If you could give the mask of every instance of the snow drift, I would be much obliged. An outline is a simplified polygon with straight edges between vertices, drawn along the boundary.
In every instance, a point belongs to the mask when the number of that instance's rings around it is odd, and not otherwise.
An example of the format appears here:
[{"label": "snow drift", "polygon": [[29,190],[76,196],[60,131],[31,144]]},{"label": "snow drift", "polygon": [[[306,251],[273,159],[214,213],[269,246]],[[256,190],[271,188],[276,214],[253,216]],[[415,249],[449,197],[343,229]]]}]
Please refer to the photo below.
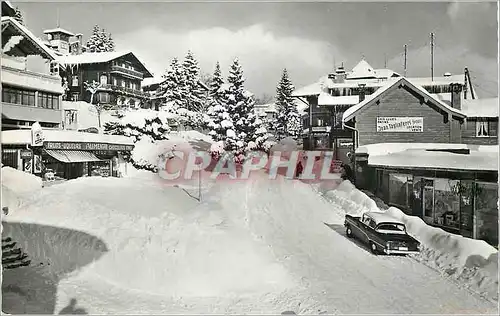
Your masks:
[{"label": "snow drift", "polygon": [[379,200],[376,202],[348,181],[344,181],[334,190],[321,192],[326,199],[340,206],[349,215],[360,216],[366,212],[377,212],[384,211],[391,216],[404,222],[407,228],[408,233],[421,242],[423,249],[415,258],[465,284],[472,289],[491,299],[498,300],[498,250],[481,240],[476,240],[449,233],[441,229],[427,225],[421,218],[407,215],[396,207],[389,207]]},{"label": "snow drift", "polygon": [[23,200],[32,194],[38,191],[42,188],[42,179],[32,174],[28,173],[9,167],[1,167],[2,187],[2,193],[1,197],[2,201],[2,207],[8,207],[10,211],[14,210],[20,206]]}]

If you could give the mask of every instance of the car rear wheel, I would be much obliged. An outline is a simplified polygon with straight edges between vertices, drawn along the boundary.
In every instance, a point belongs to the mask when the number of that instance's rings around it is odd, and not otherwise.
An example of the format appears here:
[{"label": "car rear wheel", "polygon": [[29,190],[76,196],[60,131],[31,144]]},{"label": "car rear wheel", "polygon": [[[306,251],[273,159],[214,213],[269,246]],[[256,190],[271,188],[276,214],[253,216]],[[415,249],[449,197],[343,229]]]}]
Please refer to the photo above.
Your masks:
[{"label": "car rear wheel", "polygon": [[347,226],[346,229],[346,236],[350,238],[351,238],[353,237],[352,230],[350,226]]},{"label": "car rear wheel", "polygon": [[378,254],[378,252],[376,244],[372,242],[370,242],[370,248],[372,253],[374,254]]}]

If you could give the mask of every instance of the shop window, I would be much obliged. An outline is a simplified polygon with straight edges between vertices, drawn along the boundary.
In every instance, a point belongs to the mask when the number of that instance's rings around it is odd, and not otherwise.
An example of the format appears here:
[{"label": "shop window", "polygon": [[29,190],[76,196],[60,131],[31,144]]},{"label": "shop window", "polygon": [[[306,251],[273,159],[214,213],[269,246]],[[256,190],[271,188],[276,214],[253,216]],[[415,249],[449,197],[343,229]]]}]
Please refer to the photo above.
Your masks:
[{"label": "shop window", "polygon": [[122,87],[126,87],[126,84],[125,80],[121,80],[121,85]]},{"label": "shop window", "polygon": [[498,244],[498,210],[497,206],[498,200],[498,184],[496,183],[477,182],[475,189],[476,196],[475,200],[476,228],[476,238],[479,239],[484,240],[490,244],[497,246]]},{"label": "shop window", "polygon": [[424,221],[428,223],[433,223],[434,203],[434,197],[435,199],[434,190],[434,183],[433,179],[423,179],[422,182],[423,189],[422,194],[422,213]]},{"label": "shop window", "polygon": [[434,224],[435,224],[449,228],[458,229],[460,228],[460,196],[456,193],[454,189],[459,184],[459,180],[439,179],[435,179],[434,184],[435,199],[434,204]]},{"label": "shop window", "polygon": [[78,76],[72,76],[72,86],[74,87],[78,87],[79,85],[79,83]]},{"label": "shop window", "polygon": [[490,136],[489,123],[488,121],[483,120],[480,120],[476,121],[476,137],[488,137]]},{"label": "shop window", "polygon": [[388,189],[389,196],[389,203],[405,208],[409,208],[411,207],[410,203],[413,186],[413,176],[405,174],[389,173],[389,191]]},{"label": "shop window", "polygon": [[118,84],[118,82],[116,78],[113,78],[113,85],[117,86]]}]

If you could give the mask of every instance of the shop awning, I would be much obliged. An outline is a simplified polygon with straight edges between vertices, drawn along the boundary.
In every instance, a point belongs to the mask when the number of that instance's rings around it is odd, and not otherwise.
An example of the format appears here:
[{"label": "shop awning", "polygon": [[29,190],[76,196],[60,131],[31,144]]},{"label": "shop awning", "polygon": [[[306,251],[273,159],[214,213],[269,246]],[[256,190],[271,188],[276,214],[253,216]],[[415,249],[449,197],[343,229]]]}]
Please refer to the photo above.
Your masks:
[{"label": "shop awning", "polygon": [[98,161],[102,160],[98,158],[91,152],[86,151],[70,150],[46,150],[44,151],[55,159],[61,162],[68,163],[91,162]]}]

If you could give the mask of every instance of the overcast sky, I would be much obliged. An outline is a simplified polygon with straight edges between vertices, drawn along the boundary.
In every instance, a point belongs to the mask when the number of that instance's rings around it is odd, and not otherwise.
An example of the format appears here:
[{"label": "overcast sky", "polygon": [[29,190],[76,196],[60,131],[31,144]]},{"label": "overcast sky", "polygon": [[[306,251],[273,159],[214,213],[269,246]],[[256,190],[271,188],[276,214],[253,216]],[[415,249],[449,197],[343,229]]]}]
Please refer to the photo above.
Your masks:
[{"label": "overcast sky", "polygon": [[446,2],[434,3],[365,3],[221,2],[184,3],[154,2],[111,3],[99,2],[80,3],[60,2],[10,2],[23,11],[26,25],[41,38],[43,30],[56,26],[58,9],[61,27],[75,33],[83,33],[86,42],[94,24],[98,24],[112,34],[118,50],[131,50],[158,76],[162,75],[173,57],[183,58],[190,48],[199,61],[203,72],[212,73],[216,61],[220,61],[225,76],[230,62],[239,56],[247,81],[247,88],[258,95],[265,93],[273,95],[283,67],[287,68],[296,87],[313,83],[333,69],[333,64],[344,62],[345,68],[352,69],[363,56],[374,68],[383,68],[386,60],[388,68],[403,73],[403,45],[408,44],[408,76],[430,76],[430,33],[435,32],[434,73],[439,76],[445,72],[463,73],[463,67],[468,67],[479,96],[498,96],[497,29],[497,2],[467,3]]}]

